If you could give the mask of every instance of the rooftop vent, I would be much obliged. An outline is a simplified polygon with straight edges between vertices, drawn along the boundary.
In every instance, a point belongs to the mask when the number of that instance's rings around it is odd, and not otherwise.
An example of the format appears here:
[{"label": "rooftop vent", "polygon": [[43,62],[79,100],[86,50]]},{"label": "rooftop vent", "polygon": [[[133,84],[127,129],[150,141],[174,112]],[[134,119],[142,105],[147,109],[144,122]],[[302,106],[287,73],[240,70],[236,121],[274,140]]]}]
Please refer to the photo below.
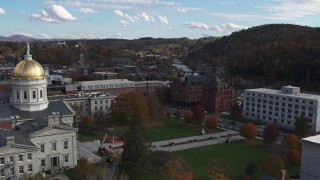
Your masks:
[{"label": "rooftop vent", "polygon": [[35,122],[31,124],[33,125],[31,126],[37,127],[39,125]]}]

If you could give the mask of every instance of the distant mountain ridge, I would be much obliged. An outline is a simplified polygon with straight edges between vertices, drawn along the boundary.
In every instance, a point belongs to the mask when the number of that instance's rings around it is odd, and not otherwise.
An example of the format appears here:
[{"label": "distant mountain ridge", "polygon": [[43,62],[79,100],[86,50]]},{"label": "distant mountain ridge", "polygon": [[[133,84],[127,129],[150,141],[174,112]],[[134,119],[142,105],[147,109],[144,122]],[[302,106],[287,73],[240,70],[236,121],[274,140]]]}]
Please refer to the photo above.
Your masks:
[{"label": "distant mountain ridge", "polygon": [[36,39],[28,36],[17,34],[9,36],[0,36],[0,41],[4,41],[15,42],[30,41],[34,41],[38,39]]}]

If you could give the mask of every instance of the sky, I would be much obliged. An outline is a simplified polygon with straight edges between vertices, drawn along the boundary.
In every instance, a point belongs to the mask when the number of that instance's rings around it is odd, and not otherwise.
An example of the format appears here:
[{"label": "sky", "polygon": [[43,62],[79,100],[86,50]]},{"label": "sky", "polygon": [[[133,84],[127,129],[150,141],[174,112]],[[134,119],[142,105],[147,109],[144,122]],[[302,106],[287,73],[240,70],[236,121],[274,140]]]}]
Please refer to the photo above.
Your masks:
[{"label": "sky", "polygon": [[7,36],[16,34],[20,34],[36,38],[47,39],[62,38],[73,39],[82,38],[95,39],[114,38],[135,39],[143,37],[166,38],[175,38],[186,37],[194,39],[209,36],[221,36],[228,35],[235,31],[265,24],[279,23],[304,25],[314,27],[318,27],[320,23],[320,0],[0,0],[0,35]]}]

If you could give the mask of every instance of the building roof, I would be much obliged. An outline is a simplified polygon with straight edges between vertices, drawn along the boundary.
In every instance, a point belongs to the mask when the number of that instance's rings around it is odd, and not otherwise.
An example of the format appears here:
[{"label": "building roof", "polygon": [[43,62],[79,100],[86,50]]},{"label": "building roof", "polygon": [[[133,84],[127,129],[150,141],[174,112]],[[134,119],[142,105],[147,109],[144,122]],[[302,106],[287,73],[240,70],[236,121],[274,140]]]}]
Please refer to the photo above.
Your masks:
[{"label": "building roof", "polygon": [[320,100],[320,96],[318,95],[304,93],[288,94],[282,93],[281,90],[276,90],[264,88],[258,88],[256,89],[247,89],[246,91],[262,93],[264,93],[276,95],[280,95],[289,97],[302,98],[313,100]]},{"label": "building roof", "polygon": [[315,135],[317,136],[312,136],[305,138],[301,139],[304,141],[310,142],[313,143],[320,144],[320,135]]},{"label": "building roof", "polygon": [[0,147],[5,146],[7,143],[6,137],[14,136],[14,140],[15,144],[23,145],[32,146],[36,147],[32,142],[27,139],[27,138],[20,134],[17,134],[15,131],[7,130],[0,129]]},{"label": "building roof", "polygon": [[49,103],[48,108],[45,109],[41,111],[30,112],[26,111],[20,111],[19,109],[15,108],[10,104],[0,104],[0,121],[3,120],[15,120],[34,119],[40,117],[45,117],[55,115],[72,115],[73,113],[69,108],[63,101],[59,100],[57,101],[49,101]]}]

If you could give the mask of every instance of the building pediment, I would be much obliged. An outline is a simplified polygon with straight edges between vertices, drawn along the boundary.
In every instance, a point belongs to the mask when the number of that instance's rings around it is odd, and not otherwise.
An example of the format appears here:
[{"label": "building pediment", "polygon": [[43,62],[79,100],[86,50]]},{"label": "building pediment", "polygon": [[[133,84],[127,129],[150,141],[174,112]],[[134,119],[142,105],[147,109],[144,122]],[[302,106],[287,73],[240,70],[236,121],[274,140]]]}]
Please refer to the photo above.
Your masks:
[{"label": "building pediment", "polygon": [[0,148],[0,156],[4,156],[7,155],[23,153],[35,151],[37,150],[37,147],[26,146],[14,145],[6,145],[8,146],[4,146]]},{"label": "building pediment", "polygon": [[73,133],[77,131],[78,130],[72,127],[60,126],[50,126],[52,127],[47,127],[37,131],[30,134],[29,135],[30,138],[35,137],[49,136],[54,135],[62,134]]}]

